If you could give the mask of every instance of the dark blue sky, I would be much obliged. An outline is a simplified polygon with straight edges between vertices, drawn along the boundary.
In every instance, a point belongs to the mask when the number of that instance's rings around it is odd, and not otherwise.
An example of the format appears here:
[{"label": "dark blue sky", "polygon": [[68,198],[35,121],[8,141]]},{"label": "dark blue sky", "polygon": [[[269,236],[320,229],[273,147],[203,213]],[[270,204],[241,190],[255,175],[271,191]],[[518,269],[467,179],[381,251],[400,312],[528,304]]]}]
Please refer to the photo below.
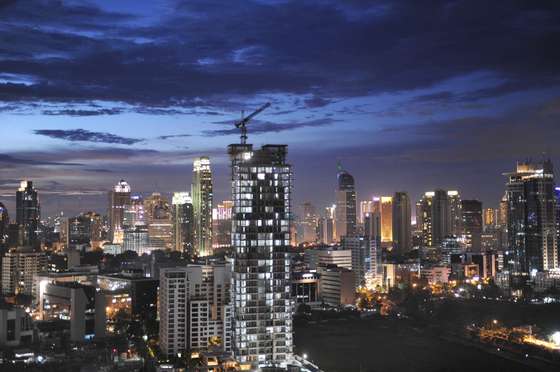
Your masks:
[{"label": "dark blue sky", "polygon": [[40,1],[0,1],[0,201],[12,206],[17,181],[25,176],[36,181],[46,214],[62,209],[72,213],[87,209],[105,210],[106,192],[119,178],[127,178],[136,192],[185,190],[190,182],[193,156],[209,155],[215,165],[217,201],[229,197],[226,146],[239,138],[231,123],[245,110],[249,111],[269,100],[273,105],[251,124],[250,143],[288,143],[295,174],[295,202],[309,200],[321,207],[333,201],[337,160],[356,177],[359,200],[406,189],[415,200],[424,191],[439,187],[459,189],[465,198],[479,198],[488,206],[496,206],[503,192],[503,172],[510,170],[517,160],[546,154],[560,164],[560,1],[367,1],[307,0],[277,1],[152,0]]}]

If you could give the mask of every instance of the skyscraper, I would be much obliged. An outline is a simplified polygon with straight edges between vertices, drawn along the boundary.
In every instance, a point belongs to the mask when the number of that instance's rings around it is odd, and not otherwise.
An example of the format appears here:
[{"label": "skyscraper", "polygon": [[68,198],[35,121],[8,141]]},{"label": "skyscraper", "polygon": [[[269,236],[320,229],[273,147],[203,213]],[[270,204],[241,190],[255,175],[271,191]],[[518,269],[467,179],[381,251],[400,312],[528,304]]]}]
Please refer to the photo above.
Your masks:
[{"label": "skyscraper", "polygon": [[390,196],[382,196],[380,199],[381,228],[381,236],[382,242],[392,242],[393,236],[393,198]]},{"label": "skyscraper", "polygon": [[360,202],[360,208],[358,217],[358,222],[362,225],[365,221],[365,216],[373,211],[373,200],[366,200]]},{"label": "skyscraper", "polygon": [[188,257],[193,257],[193,213],[192,198],[188,192],[174,192],[172,200],[172,214],[173,230],[174,250],[181,252]]},{"label": "skyscraper", "polygon": [[449,218],[448,225],[449,230],[447,235],[453,235],[458,236],[462,235],[463,231],[462,220],[463,222],[463,215],[461,210],[462,206],[460,195],[458,191],[454,190],[448,190],[447,193],[449,213],[448,218]]},{"label": "skyscraper", "polygon": [[213,189],[211,167],[209,157],[199,157],[194,160],[193,167],[193,177],[191,191],[193,202],[194,228],[194,241],[195,255],[201,257],[213,255],[212,248],[212,217]]},{"label": "skyscraper", "polygon": [[411,209],[410,198],[406,192],[396,192],[392,201],[392,232],[393,250],[400,255],[408,253],[411,248],[412,233],[411,230]]},{"label": "skyscraper", "polygon": [[492,228],[497,226],[497,212],[495,209],[491,208],[485,208],[483,212],[483,217],[484,227]]},{"label": "skyscraper", "polygon": [[0,244],[2,244],[6,243],[8,238],[9,216],[7,208],[5,207],[3,203],[0,203]]},{"label": "skyscraper", "polygon": [[426,192],[416,206],[417,227],[422,231],[422,245],[428,247],[435,247],[440,246],[444,238],[451,235],[461,235],[463,230],[462,223],[461,199],[458,192],[452,190],[448,191],[437,189],[438,190]]},{"label": "skyscraper", "polygon": [[229,200],[225,200],[217,204],[212,213],[213,233],[213,241],[212,245],[215,253],[217,249],[229,253],[231,248],[231,234],[232,214],[233,202]]},{"label": "skyscraper", "polygon": [[354,178],[339,165],[339,170],[337,176],[336,204],[335,217],[335,238],[337,241],[341,241],[341,237],[354,235],[356,231],[356,196]]},{"label": "skyscraper", "polygon": [[555,204],[553,164],[549,159],[539,163],[525,162],[519,162],[514,172],[503,174],[507,177],[506,192],[508,224],[507,222],[509,254],[504,258],[506,268],[515,276],[533,275],[537,272],[558,268],[557,239],[555,217]]},{"label": "skyscraper", "polygon": [[25,180],[21,182],[20,187],[16,193],[16,222],[22,232],[23,241],[21,243],[24,245],[37,245],[37,232],[39,227],[40,213],[40,206],[37,191],[35,190],[31,181]]},{"label": "skyscraper", "polygon": [[131,203],[130,195],[131,189],[128,183],[121,179],[113,188],[113,190],[109,192],[109,208],[108,212],[109,234],[109,240],[116,244],[119,244],[123,242],[124,234],[124,228],[123,224],[124,220],[124,213],[125,211]]},{"label": "skyscraper", "polygon": [[303,237],[301,240],[306,243],[316,243],[318,239],[317,233],[318,223],[318,216],[315,207],[311,203],[307,202],[303,204],[303,217],[302,221],[303,229]]},{"label": "skyscraper", "polygon": [[154,192],[144,200],[144,207],[148,229],[150,244],[153,248],[168,249],[174,249],[174,234],[171,208],[167,198],[156,192]]},{"label": "skyscraper", "polygon": [[130,199],[130,203],[127,207],[124,212],[123,223],[124,228],[133,228],[137,225],[146,225],[147,222],[146,219],[144,207],[144,201],[141,195],[131,195]]},{"label": "skyscraper", "polygon": [[292,333],[292,316],[293,304],[290,296],[290,228],[292,221],[291,199],[292,179],[291,165],[286,162],[287,145],[266,145],[256,151],[251,144],[237,144],[229,146],[232,170],[232,198],[233,202],[232,225],[232,240],[234,252],[233,288],[234,308],[234,327],[233,348],[235,357],[243,364],[248,365],[282,364],[291,359],[293,350]]},{"label": "skyscraper", "polygon": [[481,252],[481,239],[483,223],[482,218],[482,203],[477,200],[462,200],[462,209],[464,234],[467,252]]}]

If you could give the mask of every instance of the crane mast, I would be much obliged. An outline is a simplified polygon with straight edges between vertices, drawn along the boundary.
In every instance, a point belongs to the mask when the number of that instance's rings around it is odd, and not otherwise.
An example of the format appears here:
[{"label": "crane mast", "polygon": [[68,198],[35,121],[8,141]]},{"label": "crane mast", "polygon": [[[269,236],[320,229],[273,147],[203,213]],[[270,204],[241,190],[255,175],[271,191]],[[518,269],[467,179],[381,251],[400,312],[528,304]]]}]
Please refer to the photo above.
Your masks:
[{"label": "crane mast", "polygon": [[270,106],[271,106],[271,102],[267,102],[248,116],[243,118],[235,123],[235,128],[240,128],[241,132],[241,144],[246,144],[247,140],[247,130],[246,125],[257,115],[263,111]]}]

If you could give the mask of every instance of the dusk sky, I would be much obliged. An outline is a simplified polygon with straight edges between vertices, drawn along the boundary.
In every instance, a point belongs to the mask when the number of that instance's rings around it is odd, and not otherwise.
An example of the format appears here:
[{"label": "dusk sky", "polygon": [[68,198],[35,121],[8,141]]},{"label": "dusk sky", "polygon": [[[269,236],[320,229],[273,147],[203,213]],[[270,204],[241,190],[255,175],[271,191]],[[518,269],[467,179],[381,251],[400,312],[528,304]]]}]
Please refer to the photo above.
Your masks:
[{"label": "dusk sky", "polygon": [[438,187],[458,189],[464,198],[480,198],[486,207],[496,207],[504,191],[504,173],[513,169],[517,160],[547,156],[560,165],[560,1],[366,1],[308,0],[231,1],[197,0],[0,1],[0,200],[14,213],[14,195],[20,179],[29,178],[37,184],[45,217],[62,210],[70,214],[92,209],[104,213],[107,205],[106,192],[123,177],[137,193],[184,191],[190,187],[193,157],[210,155],[215,173],[215,202],[229,198],[227,144],[239,142],[239,134],[232,124],[244,109],[248,113],[268,101],[273,104],[249,125],[249,142],[258,145],[269,143],[287,143],[295,180],[295,204],[311,200],[318,208],[333,203],[338,160],[355,177],[359,200],[406,190],[415,201],[422,192]]}]

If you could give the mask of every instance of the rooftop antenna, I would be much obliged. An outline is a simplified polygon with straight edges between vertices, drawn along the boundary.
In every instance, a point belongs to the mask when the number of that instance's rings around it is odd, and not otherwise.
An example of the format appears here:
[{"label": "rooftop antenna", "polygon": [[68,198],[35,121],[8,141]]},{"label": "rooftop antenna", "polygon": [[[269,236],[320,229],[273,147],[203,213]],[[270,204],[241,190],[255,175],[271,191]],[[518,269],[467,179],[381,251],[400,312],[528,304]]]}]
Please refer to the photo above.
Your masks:
[{"label": "rooftop antenna", "polygon": [[255,111],[246,117],[243,117],[244,114],[242,110],[242,117],[239,121],[235,122],[235,127],[241,129],[241,144],[246,144],[247,140],[247,130],[246,125],[257,115],[263,111],[270,106],[271,106],[271,102],[267,102]]}]

